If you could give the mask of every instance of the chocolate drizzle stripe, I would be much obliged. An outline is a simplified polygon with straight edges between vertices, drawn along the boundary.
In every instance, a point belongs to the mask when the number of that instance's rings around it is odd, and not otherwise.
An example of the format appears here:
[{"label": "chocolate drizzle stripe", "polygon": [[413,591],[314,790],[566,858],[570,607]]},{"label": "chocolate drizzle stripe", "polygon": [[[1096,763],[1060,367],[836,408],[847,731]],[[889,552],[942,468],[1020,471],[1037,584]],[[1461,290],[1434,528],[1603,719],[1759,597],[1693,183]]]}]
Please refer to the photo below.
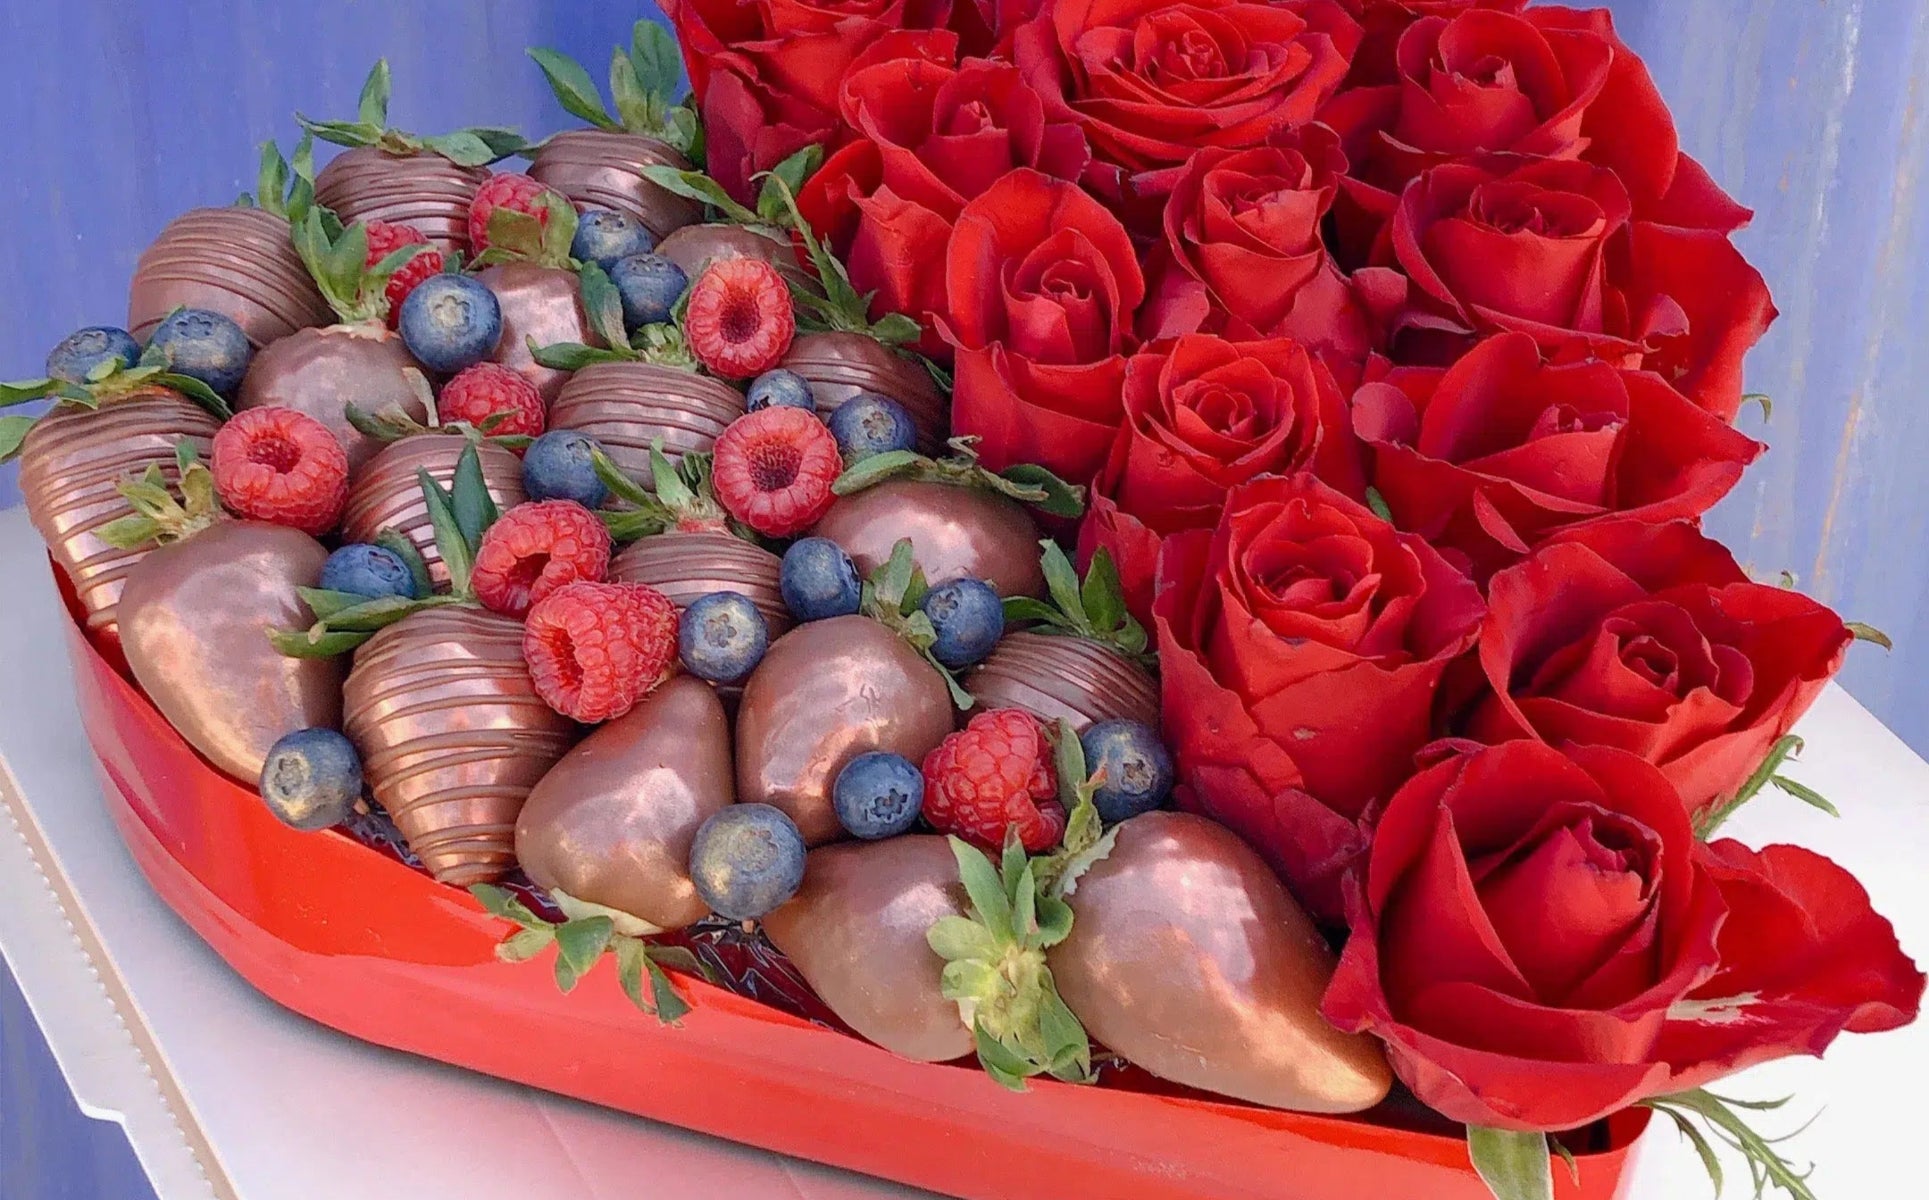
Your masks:
[{"label": "chocolate drizzle stripe", "polygon": [[661,590],[680,610],[704,595],[721,590],[737,591],[748,598],[765,617],[772,638],[791,628],[792,618],[782,599],[780,587],[781,560],[776,555],[726,533],[672,531],[639,540],[619,553],[610,566],[611,580],[648,584]]},{"label": "chocolate drizzle stripe", "polygon": [[660,140],[636,135],[598,130],[574,130],[553,135],[532,157],[529,173],[534,179],[563,193],[580,206],[599,207],[628,212],[640,219],[658,240],[698,219],[702,212],[698,204],[664,190],[641,175],[643,165],[668,165],[682,170],[690,167],[688,160]]},{"label": "chocolate drizzle stripe", "polygon": [[1157,726],[1159,711],[1157,685],[1149,674],[1106,646],[1072,637],[1019,631],[1006,636],[988,660],[966,682],[967,690],[988,707],[1020,707],[1046,720],[1069,719],[1078,727],[1107,718],[1127,718]]}]

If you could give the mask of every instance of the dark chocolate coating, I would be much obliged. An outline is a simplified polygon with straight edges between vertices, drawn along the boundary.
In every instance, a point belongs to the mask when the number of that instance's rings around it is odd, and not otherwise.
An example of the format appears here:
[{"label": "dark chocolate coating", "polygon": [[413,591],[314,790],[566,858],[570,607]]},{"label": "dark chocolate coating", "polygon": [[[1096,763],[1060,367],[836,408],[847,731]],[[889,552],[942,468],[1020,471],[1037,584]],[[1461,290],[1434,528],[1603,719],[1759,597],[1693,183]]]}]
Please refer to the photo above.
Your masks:
[{"label": "dark chocolate coating", "polygon": [[129,575],[118,607],[122,644],[133,677],[179,733],[222,772],[250,784],[256,783],[269,750],[282,736],[306,728],[340,725],[343,660],[284,657],[269,642],[271,630],[305,628],[313,619],[294,589],[315,584],[328,553],[315,539],[300,531],[267,523],[224,519],[184,540],[152,550]]},{"label": "dark chocolate coating", "polygon": [[378,325],[336,325],[303,330],[269,345],[256,355],[233,402],[236,411],[263,406],[291,407],[314,417],[327,427],[346,450],[351,472],[357,472],[384,444],[354,429],[345,413],[349,402],[371,415],[398,409],[417,422],[427,422],[428,409],[404,372],[419,369],[398,335]]},{"label": "dark chocolate coating", "polygon": [[348,148],[322,167],[316,179],[316,199],[347,223],[376,220],[417,229],[442,251],[469,251],[468,216],[474,193],[490,174],[487,168],[461,166],[434,152],[398,156],[375,147]]},{"label": "dark chocolate coating", "polygon": [[826,416],[855,395],[868,392],[895,400],[905,407],[918,431],[918,450],[928,455],[943,454],[949,432],[949,404],[928,371],[918,361],[893,350],[867,335],[848,332],[818,332],[799,334],[781,365],[810,382],[819,414]]},{"label": "dark chocolate coating", "polygon": [[659,165],[687,171],[692,164],[672,147],[656,138],[599,129],[578,129],[558,133],[545,140],[530,160],[529,175],[566,196],[580,208],[601,208],[626,212],[639,219],[659,241],[701,217],[701,205],[668,191],[643,176],[641,167]]},{"label": "dark chocolate coating", "polygon": [[1039,531],[1024,505],[986,490],[937,482],[893,480],[838,499],[811,533],[833,540],[848,553],[861,573],[868,573],[888,560],[898,539],[911,538],[915,559],[932,586],[967,576],[981,579],[1003,595],[1045,595]]},{"label": "dark chocolate coating", "polygon": [[293,246],[286,220],[256,207],[193,209],[172,221],[140,256],[130,287],[127,329],[144,343],[157,325],[177,307],[194,307],[219,312],[235,320],[257,349],[305,327],[329,324],[335,319]]}]

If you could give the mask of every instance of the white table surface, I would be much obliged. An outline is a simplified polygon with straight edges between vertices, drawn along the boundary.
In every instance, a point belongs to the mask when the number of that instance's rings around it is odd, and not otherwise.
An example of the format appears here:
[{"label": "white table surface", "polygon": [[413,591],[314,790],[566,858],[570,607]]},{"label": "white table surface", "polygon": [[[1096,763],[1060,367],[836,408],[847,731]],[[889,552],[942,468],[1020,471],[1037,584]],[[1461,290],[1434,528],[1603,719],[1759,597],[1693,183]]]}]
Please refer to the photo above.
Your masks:
[{"label": "white table surface", "polygon": [[[0,758],[0,947],[84,1112],[123,1125],[161,1200],[438,1200],[497,1195],[519,1200],[588,1200],[683,1197],[870,1200],[926,1194],[758,1151],[356,1042],[274,1006],[228,970],[146,887],[107,818],[74,702],[56,600],[38,542],[19,511],[0,513]],[[1830,795],[1846,815],[1837,822],[1778,795],[1764,796],[1727,830],[1749,842],[1802,841],[1856,870],[1919,961],[1929,953],[1929,767],[1838,688],[1829,690],[1802,727],[1809,751],[1789,773]],[[1798,1096],[1787,1111],[1764,1119],[1779,1132],[1821,1112],[1791,1153],[1820,1163],[1812,1183],[1821,1200],[1884,1200],[1921,1195],[1910,1164],[1920,1135],[1918,1089],[1929,1075],[1929,1028],[1840,1041],[1827,1062],[1772,1063],[1724,1086],[1730,1096]],[[1657,1127],[1648,1138],[1627,1195],[1642,1200],[1701,1200],[1712,1193],[1698,1163],[1670,1129]],[[1747,1174],[1734,1164],[1728,1194],[1745,1195]]]}]

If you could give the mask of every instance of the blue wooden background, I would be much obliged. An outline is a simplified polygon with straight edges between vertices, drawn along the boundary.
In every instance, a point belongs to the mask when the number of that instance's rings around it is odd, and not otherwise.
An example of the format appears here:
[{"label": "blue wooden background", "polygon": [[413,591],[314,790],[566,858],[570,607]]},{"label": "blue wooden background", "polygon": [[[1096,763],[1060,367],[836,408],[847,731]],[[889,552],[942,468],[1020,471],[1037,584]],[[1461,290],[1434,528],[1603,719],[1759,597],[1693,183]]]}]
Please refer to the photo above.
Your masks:
[{"label": "blue wooden background", "polygon": [[[1806,589],[1897,638],[1895,655],[1858,647],[1845,676],[1852,690],[1920,750],[1929,751],[1929,612],[1921,603],[1929,577],[1929,410],[1921,386],[1929,360],[1929,200],[1920,190],[1929,149],[1929,5],[1916,0],[1609,0],[1628,40],[1645,55],[1679,118],[1685,145],[1761,216],[1741,242],[1771,282],[1785,315],[1751,362],[1749,385],[1775,396],[1774,421],[1746,415],[1747,428],[1775,446],[1713,520],[1714,529],[1760,572],[1793,571]],[[600,68],[634,17],[656,10],[635,0],[365,0],[309,5],[270,0],[184,0],[136,5],[112,0],[5,0],[0,63],[0,379],[37,375],[45,349],[78,325],[123,320],[125,284],[138,252],[170,216],[195,205],[226,203],[253,183],[253,145],[272,135],[292,144],[291,110],[348,117],[367,65],[385,53],[395,69],[394,119],[403,127],[434,133],[462,123],[510,124],[536,137],[565,122],[522,48],[552,44]],[[127,1157],[60,1100],[18,1001],[0,980],[0,1196],[135,1195]],[[10,473],[0,473],[0,504],[16,501]]]}]

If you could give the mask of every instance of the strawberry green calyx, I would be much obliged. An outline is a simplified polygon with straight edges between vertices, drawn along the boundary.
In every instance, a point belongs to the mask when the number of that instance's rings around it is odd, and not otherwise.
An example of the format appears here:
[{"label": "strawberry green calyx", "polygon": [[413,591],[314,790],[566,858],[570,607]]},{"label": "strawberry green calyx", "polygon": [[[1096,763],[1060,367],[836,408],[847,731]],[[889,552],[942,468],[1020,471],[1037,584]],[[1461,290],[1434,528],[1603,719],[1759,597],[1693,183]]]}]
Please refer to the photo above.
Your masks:
[{"label": "strawberry green calyx", "polygon": [[306,220],[310,212],[318,208],[315,196],[313,150],[313,136],[305,133],[296,148],[292,161],[284,159],[277,143],[273,139],[262,142],[256,192],[242,194],[237,200],[238,206],[258,208],[284,218],[294,225]]},{"label": "strawberry green calyx", "polygon": [[421,434],[434,432],[463,434],[473,440],[485,440],[514,451],[524,451],[535,438],[521,434],[498,434],[494,431],[512,417],[510,413],[495,413],[478,424],[461,421],[445,422],[440,419],[432,386],[420,370],[411,367],[403,369],[403,375],[429,415],[429,421],[426,425],[395,406],[372,413],[349,401],[344,407],[345,417],[353,428],[365,436],[386,443]]},{"label": "strawberry green calyx", "polygon": [[756,536],[730,518],[714,495],[711,479],[713,457],[710,453],[686,452],[674,466],[669,462],[659,438],[651,446],[650,457],[653,492],[638,485],[600,448],[593,451],[592,462],[596,474],[613,496],[631,506],[599,512],[615,541],[626,542],[670,531],[687,532],[727,532],[755,544]]},{"label": "strawberry green calyx", "polygon": [[1047,602],[1028,597],[1007,597],[1004,602],[1007,623],[1032,626],[1035,632],[1073,636],[1096,642],[1138,659],[1148,656],[1148,632],[1127,610],[1115,562],[1105,549],[1095,551],[1083,582],[1065,553],[1055,542],[1045,539],[1041,563],[1051,600]]},{"label": "strawberry green calyx", "polygon": [[[600,348],[579,343],[556,343],[540,347],[530,338],[529,348],[538,364],[555,369],[574,371],[597,362],[642,362],[697,372],[700,368],[679,326],[673,322],[645,325],[632,334],[625,328],[620,293],[597,263],[585,262],[577,267],[584,308],[590,327],[606,344]],[[680,317],[684,301],[679,301],[676,317]]]},{"label": "strawberry green calyx", "polygon": [[1093,797],[1105,781],[1104,771],[1089,772],[1081,740],[1069,721],[1060,718],[1050,730],[1054,748],[1054,771],[1059,784],[1059,799],[1068,814],[1067,829],[1059,848],[1033,859],[1032,865],[1036,882],[1044,894],[1060,899],[1072,896],[1083,873],[1110,854],[1116,841],[1117,827],[1105,829]]},{"label": "strawberry green calyx", "polygon": [[938,637],[929,615],[921,609],[924,598],[930,590],[921,569],[915,563],[913,544],[908,537],[895,542],[890,558],[871,572],[861,588],[860,611],[894,631],[922,656],[944,679],[954,706],[961,711],[972,709],[976,701],[960,684],[952,670],[937,660],[932,649]]},{"label": "strawberry green calyx", "polygon": [[945,962],[940,981],[944,996],[958,1004],[961,1019],[974,1035],[980,1065],[995,1081],[1012,1090],[1024,1091],[1026,1079],[1046,1074],[1068,1082],[1083,1083],[1092,1081],[1090,1042],[1082,1026],[1059,995],[1045,953],[1070,935],[1074,917],[1067,902],[1043,889],[1014,831],[1007,840],[999,867],[978,849],[953,836],[949,840],[969,902],[968,915],[943,917],[926,932],[929,945]]},{"label": "strawberry green calyx", "polygon": [[[576,900],[557,891],[550,894],[566,919],[557,923],[540,916],[505,889],[487,884],[470,886],[469,891],[490,914],[518,927],[496,947],[496,956],[504,962],[526,962],[553,944],[557,950],[554,969],[557,986],[565,993],[570,993],[606,951],[616,958],[619,983],[632,1003],[645,1014],[655,1016],[664,1024],[675,1024],[691,1010],[664,970],[666,965],[686,974],[705,975],[700,963],[688,949],[653,946],[641,939],[657,930],[624,913]],[[644,981],[649,981],[649,996],[645,998]]]},{"label": "strawberry green calyx", "polygon": [[[102,404],[147,388],[166,388],[187,397],[218,420],[225,421],[234,415],[226,400],[200,380],[173,373],[163,348],[149,347],[137,365],[123,368],[115,359],[100,363],[81,384],[45,378],[0,383],[0,410],[38,401],[52,401],[55,407],[98,409]],[[38,417],[8,415],[0,417],[0,464],[15,459]]]},{"label": "strawberry green calyx", "polygon": [[408,539],[391,530],[380,535],[376,542],[400,555],[417,582],[418,597],[388,596],[372,599],[357,594],[304,587],[295,589],[316,619],[306,630],[272,630],[268,636],[278,651],[290,657],[332,657],[355,649],[381,629],[419,611],[433,607],[477,604],[470,575],[484,534],[500,515],[483,477],[476,442],[472,439],[460,454],[450,487],[444,488],[425,470],[417,471],[438,552],[449,575],[449,592],[431,593],[427,565]]},{"label": "strawberry green calyx", "polygon": [[981,488],[1032,506],[1052,516],[1073,519],[1084,513],[1085,488],[1070,484],[1043,467],[1030,464],[1016,464],[999,473],[982,466],[975,451],[976,437],[962,436],[949,439],[954,454],[937,460],[909,451],[890,451],[865,457],[842,474],[832,486],[838,496],[852,495],[889,480],[911,480]]},{"label": "strawberry green calyx", "polygon": [[663,27],[644,18],[633,26],[631,46],[614,48],[608,80],[615,113],[606,106],[587,70],[573,59],[550,48],[532,48],[527,53],[536,62],[563,109],[597,128],[661,140],[694,161],[702,155],[702,132],[694,110],[678,102],[684,91],[683,65],[675,41]]},{"label": "strawberry green calyx", "polygon": [[469,265],[473,270],[510,262],[525,262],[540,266],[577,270],[579,265],[570,252],[580,217],[571,202],[563,194],[545,188],[533,202],[545,213],[543,219],[509,207],[496,208],[488,218],[488,246]]},{"label": "strawberry green calyx", "polygon": [[177,501],[160,466],[151,464],[140,476],[117,483],[117,490],[133,509],[133,514],[108,522],[96,532],[102,541],[119,549],[131,549],[152,543],[163,544],[184,540],[220,521],[223,515],[215,493],[212,472],[200,462],[193,444],[184,438],[176,443]]},{"label": "strawberry green calyx", "polygon": [[294,246],[325,300],[345,325],[380,325],[386,320],[390,306],[386,291],[390,278],[417,255],[432,249],[424,243],[411,243],[400,246],[373,265],[367,265],[368,242],[366,225],[358,223],[344,227],[327,209],[311,207],[304,219],[290,227]]},{"label": "strawberry green calyx", "polygon": [[317,121],[297,113],[297,120],[308,133],[334,144],[349,147],[374,147],[399,157],[433,152],[461,166],[480,167],[522,152],[529,144],[516,131],[497,127],[472,127],[441,135],[424,136],[392,129],[387,123],[392,80],[386,59],[379,59],[366,78],[359,97],[357,118],[353,121]]}]

